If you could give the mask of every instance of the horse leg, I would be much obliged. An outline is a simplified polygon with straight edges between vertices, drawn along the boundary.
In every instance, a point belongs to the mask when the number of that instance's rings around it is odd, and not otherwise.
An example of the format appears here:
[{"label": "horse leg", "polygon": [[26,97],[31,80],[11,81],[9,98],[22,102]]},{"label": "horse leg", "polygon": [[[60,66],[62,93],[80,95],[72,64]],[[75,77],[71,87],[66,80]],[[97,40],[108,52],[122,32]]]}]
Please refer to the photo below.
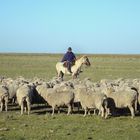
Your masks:
[{"label": "horse leg", "polygon": [[64,74],[61,70],[60,73],[59,77],[63,79]]},{"label": "horse leg", "polygon": [[77,78],[77,74],[72,74],[72,79],[76,79]]},{"label": "horse leg", "polygon": [[62,71],[57,71],[57,76],[60,77],[60,72]]}]

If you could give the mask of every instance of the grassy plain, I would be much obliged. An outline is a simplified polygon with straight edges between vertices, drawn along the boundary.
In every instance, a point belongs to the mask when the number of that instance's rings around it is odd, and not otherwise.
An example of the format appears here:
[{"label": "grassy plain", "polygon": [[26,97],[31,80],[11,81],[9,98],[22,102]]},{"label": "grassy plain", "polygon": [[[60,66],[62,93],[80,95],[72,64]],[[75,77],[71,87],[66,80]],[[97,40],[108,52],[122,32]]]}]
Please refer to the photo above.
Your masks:
[{"label": "grassy plain", "polygon": [[[103,119],[98,116],[93,116],[93,115],[83,118],[83,112],[81,109],[80,113],[76,112],[69,116],[66,115],[65,110],[60,114],[56,114],[53,118],[50,114],[46,109],[45,105],[35,105],[33,106],[31,115],[26,115],[21,116],[20,111],[18,106],[9,105],[9,112],[0,112],[0,140],[72,140],[110,140],[138,140],[140,137],[140,117],[138,114],[133,120],[128,116],[124,116],[112,117],[106,120]],[[37,77],[42,78],[48,80],[55,76],[56,76],[55,66],[56,62],[60,61],[62,56],[61,54],[12,54],[0,54],[0,76],[3,76],[15,78],[19,76],[23,76],[26,78],[30,78]],[[105,78],[107,79],[126,78],[140,78],[140,55],[88,55],[91,63],[91,67],[89,68],[84,67],[83,70],[84,71],[80,76],[80,80],[86,77],[90,77],[94,81],[98,81]],[[64,77],[66,80],[72,78],[69,76]],[[83,55],[78,55],[79,57]]]},{"label": "grassy plain", "polygon": [[[60,54],[0,54],[0,75],[14,78],[18,76],[23,76],[26,78],[31,78],[36,77],[43,78],[47,80],[51,79],[54,76],[56,76],[55,64],[59,61],[61,60],[62,55]],[[84,71],[80,76],[81,80],[82,79],[86,77],[90,77],[93,81],[97,81],[101,79],[107,78],[108,79],[114,79],[122,77],[125,78],[140,78],[140,55],[89,55],[89,59],[91,63],[91,67],[89,68],[83,67]],[[77,55],[77,57],[81,57],[83,55]],[[70,79],[69,75],[68,77],[67,75],[66,79]]]}]

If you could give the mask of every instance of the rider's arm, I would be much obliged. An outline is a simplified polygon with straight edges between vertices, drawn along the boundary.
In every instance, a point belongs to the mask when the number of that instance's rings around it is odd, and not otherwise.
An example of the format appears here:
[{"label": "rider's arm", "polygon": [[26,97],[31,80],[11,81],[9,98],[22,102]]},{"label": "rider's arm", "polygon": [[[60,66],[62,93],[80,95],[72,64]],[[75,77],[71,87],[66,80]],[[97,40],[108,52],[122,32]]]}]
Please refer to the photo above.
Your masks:
[{"label": "rider's arm", "polygon": [[65,54],[62,59],[61,62],[63,62],[67,60],[67,54]]},{"label": "rider's arm", "polygon": [[76,57],[74,53],[73,52],[73,57],[75,61],[76,59]]}]

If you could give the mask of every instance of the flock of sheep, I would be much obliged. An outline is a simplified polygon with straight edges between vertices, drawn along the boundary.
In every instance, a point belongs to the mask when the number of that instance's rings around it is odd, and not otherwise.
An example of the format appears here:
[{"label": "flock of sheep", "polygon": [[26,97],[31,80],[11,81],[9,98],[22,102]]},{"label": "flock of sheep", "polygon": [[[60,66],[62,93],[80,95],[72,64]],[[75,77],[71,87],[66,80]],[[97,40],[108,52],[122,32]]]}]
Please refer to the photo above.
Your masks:
[{"label": "flock of sheep", "polygon": [[84,109],[84,117],[92,110],[96,113],[102,117],[106,118],[110,115],[114,116],[116,112],[116,108],[128,108],[130,111],[132,119],[139,110],[140,96],[139,97],[140,89],[140,79],[124,79],[122,78],[114,80],[103,79],[97,83],[93,82],[88,78],[83,79],[85,80],[73,79],[68,81],[64,81],[60,78],[55,77],[47,82],[45,80],[36,78],[34,79],[28,79],[28,80],[23,77],[19,77],[15,79],[9,78],[0,77],[0,101],[1,111],[8,110],[8,103],[10,102],[14,103],[18,103],[21,108],[21,114],[27,111],[29,115],[30,113],[32,104],[36,104],[45,103],[52,107],[52,114],[53,116],[56,108],[59,112],[61,107],[68,107],[67,115],[73,112],[77,103],[78,109]]}]

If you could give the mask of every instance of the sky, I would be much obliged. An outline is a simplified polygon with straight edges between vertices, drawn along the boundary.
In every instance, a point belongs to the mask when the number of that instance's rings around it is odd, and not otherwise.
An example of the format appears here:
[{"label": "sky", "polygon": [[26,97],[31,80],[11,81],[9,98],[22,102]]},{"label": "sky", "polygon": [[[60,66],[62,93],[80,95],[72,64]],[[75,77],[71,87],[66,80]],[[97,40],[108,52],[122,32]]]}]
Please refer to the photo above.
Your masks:
[{"label": "sky", "polygon": [[79,53],[102,54],[140,54],[140,0],[0,0],[0,52],[35,53],[62,53],[66,52],[68,47],[72,47],[74,53]]}]

